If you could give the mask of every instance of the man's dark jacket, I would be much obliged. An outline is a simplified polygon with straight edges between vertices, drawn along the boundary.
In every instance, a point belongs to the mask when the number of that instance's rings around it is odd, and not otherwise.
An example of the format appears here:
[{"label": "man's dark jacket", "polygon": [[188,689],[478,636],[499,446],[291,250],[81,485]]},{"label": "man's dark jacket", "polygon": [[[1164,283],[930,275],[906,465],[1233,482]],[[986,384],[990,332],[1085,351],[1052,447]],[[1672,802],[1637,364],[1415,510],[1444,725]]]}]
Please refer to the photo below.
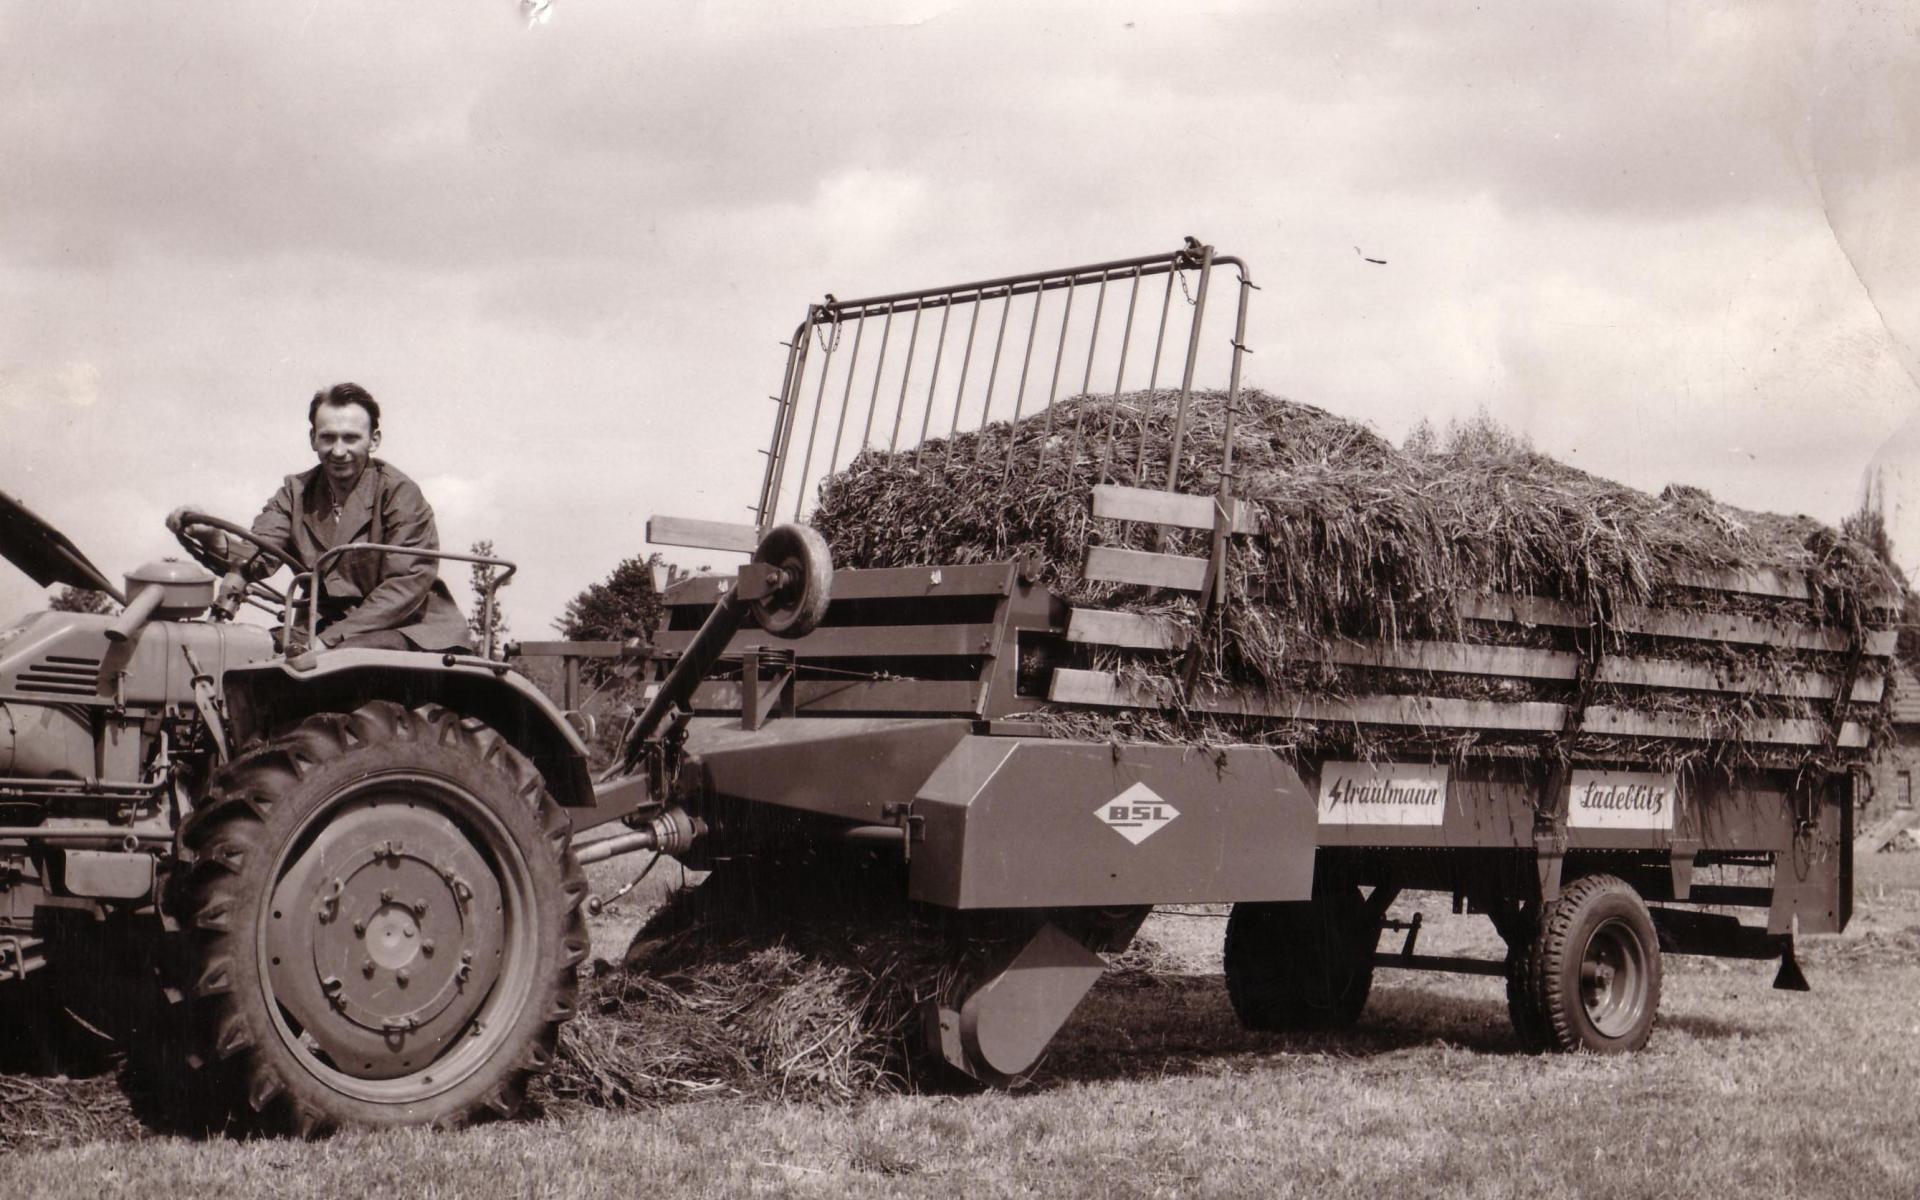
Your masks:
[{"label": "man's dark jacket", "polygon": [[[269,544],[283,548],[300,571],[308,571],[327,549],[353,542],[376,542],[438,550],[433,512],[416,484],[394,467],[372,458],[336,517],[322,465],[288,477],[252,524],[253,532]],[[387,629],[397,630],[417,649],[434,651],[471,648],[470,627],[438,575],[437,560],[390,553],[355,551],[330,562],[323,583],[321,640],[330,646],[349,636]]]}]

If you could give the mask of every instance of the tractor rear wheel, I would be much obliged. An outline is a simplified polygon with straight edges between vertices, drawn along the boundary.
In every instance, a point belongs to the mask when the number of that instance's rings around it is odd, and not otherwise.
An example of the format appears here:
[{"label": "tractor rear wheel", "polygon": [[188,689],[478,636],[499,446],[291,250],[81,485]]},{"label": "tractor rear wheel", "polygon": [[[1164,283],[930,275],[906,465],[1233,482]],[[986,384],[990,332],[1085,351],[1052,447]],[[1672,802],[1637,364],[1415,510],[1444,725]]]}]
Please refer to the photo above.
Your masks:
[{"label": "tractor rear wheel", "polygon": [[1349,885],[1317,888],[1309,902],[1243,903],[1234,905],[1227,925],[1224,950],[1224,971],[1229,998],[1238,1019],[1247,1028],[1264,1031],[1345,1028],[1358,1020],[1370,992],[1379,925],[1357,887]]},{"label": "tractor rear wheel", "polygon": [[531,1078],[551,1061],[559,1026],[575,1009],[578,965],[589,952],[583,912],[586,881],[570,850],[570,824],[531,763],[488,726],[432,705],[412,710],[380,700],[348,714],[320,714],[223,768],[183,834],[192,857],[182,915],[194,953],[193,1004],[204,1053],[263,1124],[309,1134],[336,1127],[464,1123],[485,1113],[514,1113]]},{"label": "tractor rear wheel", "polygon": [[1509,1002],[1516,1032],[1529,1049],[1623,1053],[1642,1049],[1649,1039],[1655,1022],[1661,986],[1661,964],[1657,935],[1644,901],[1629,884],[1612,875],[1594,874],[1575,881],[1553,903],[1544,905],[1530,944],[1516,944],[1509,957]]}]

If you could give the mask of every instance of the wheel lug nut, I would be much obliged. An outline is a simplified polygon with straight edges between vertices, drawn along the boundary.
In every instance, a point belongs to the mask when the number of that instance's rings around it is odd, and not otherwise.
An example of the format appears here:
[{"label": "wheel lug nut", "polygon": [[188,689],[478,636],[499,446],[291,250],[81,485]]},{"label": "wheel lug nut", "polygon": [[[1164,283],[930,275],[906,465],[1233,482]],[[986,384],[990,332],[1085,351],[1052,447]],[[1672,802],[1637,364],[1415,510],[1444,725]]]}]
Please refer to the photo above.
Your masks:
[{"label": "wheel lug nut", "polygon": [[366,924],[364,920],[356,920],[353,925],[354,933],[358,936],[364,937],[366,930]]},{"label": "wheel lug nut", "polygon": [[391,904],[393,896],[391,889],[382,889],[379,895],[382,904]]},{"label": "wheel lug nut", "polygon": [[375,963],[370,959],[364,960],[361,968],[363,976],[371,978],[375,972]]},{"label": "wheel lug nut", "polygon": [[424,955],[430,956],[434,954],[435,950],[435,943],[432,938],[422,939],[421,950]]},{"label": "wheel lug nut", "polygon": [[406,969],[402,968],[396,972],[396,977],[398,984],[402,987],[407,986],[410,980],[410,974]]}]

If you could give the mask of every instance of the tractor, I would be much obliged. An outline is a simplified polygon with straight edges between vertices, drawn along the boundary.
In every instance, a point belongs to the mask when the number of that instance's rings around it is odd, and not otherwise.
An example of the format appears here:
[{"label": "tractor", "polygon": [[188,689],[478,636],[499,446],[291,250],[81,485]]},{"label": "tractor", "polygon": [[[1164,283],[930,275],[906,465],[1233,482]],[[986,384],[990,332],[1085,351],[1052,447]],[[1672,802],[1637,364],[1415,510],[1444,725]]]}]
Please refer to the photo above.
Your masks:
[{"label": "tractor", "polygon": [[[459,1123],[516,1110],[576,1005],[577,968],[588,955],[587,882],[572,843],[576,825],[630,819],[621,850],[674,841],[649,782],[662,771],[617,772],[596,790],[581,732],[532,683],[490,655],[338,649],[290,655],[283,631],[314,622],[325,559],[282,592],[263,581],[216,605],[216,575],[229,567],[221,534],[284,564],[284,555],[242,526],[194,512],[169,525],[192,561],[150,561],[115,587],[71,542],[18,501],[0,493],[0,550],[38,583],[105,592],[123,607],[115,616],[45,610],[0,627],[0,1005],[66,980],[82,1003],[105,988],[100,966],[150,962],[159,1000],[154,1030],[177,1031],[179,1064],[231,1121],[309,1135],[330,1128]],[[791,560],[751,576],[762,586],[728,610],[803,634],[824,610],[825,547],[812,532],[786,527],[768,545]],[[275,615],[279,629],[233,619],[243,603]],[[424,553],[414,548],[354,543],[331,553]],[[510,576],[506,561],[438,552],[430,557],[483,562]]]}]

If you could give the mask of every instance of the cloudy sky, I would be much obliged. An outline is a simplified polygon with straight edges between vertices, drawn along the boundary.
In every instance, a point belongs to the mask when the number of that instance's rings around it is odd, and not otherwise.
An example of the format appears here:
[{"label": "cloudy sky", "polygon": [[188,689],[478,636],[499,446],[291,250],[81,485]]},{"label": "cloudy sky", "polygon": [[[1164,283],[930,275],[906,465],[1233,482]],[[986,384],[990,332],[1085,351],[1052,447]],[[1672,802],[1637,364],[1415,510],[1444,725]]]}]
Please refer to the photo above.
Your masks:
[{"label": "cloudy sky", "polygon": [[[515,0],[305,0],[273,5],[0,1],[0,486],[55,522],[111,575],[172,550],[161,518],[185,501],[248,520],[284,474],[306,467],[304,399],[325,382],[357,379],[386,403],[384,456],[423,483],[449,549],[488,536],[523,569],[506,602],[516,635],[541,638],[568,597],[638,552],[649,513],[741,520],[755,494],[785,337],[820,293],[867,294],[1173,249],[1189,232],[1247,260],[1256,275],[1249,382],[1372,424],[1390,437],[1486,409],[1554,456],[1643,488],[1692,482],[1735,504],[1840,518],[1876,467],[1912,568],[1920,555],[1920,10],[1909,4],[1124,4],[556,0],[532,23]],[[39,606],[38,590],[12,571],[0,576],[0,612]]]}]

